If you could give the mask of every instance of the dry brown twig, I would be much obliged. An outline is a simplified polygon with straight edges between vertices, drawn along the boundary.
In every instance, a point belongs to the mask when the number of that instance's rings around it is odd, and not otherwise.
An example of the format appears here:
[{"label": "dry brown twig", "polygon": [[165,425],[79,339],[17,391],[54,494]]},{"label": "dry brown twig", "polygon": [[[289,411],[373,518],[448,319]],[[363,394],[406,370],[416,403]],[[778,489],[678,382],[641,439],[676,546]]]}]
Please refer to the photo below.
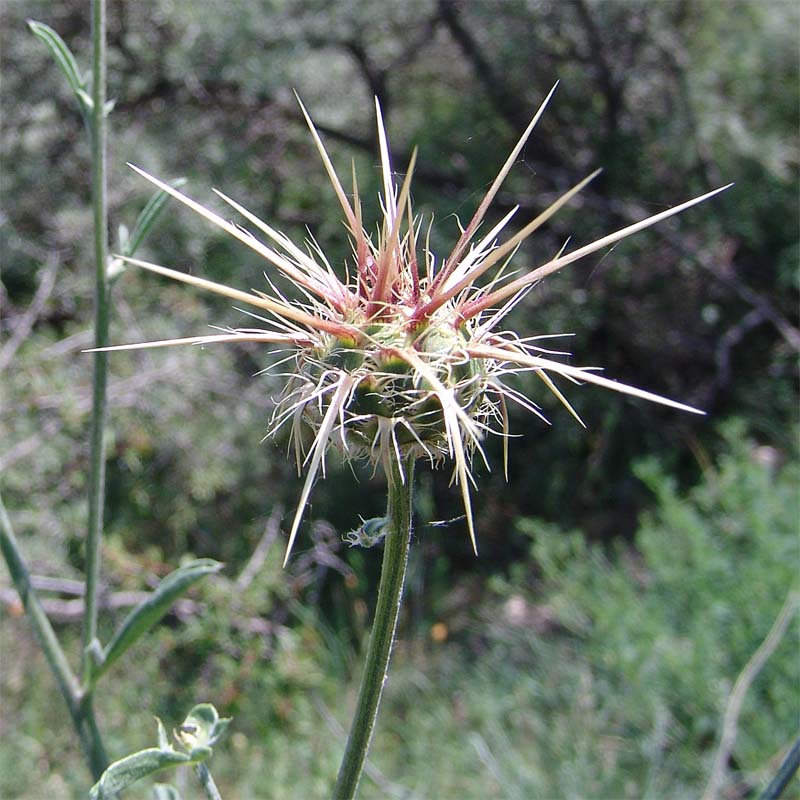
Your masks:
[{"label": "dry brown twig", "polygon": [[726,705],[722,720],[720,740],[710,775],[702,800],[712,800],[720,796],[720,790],[727,777],[727,766],[737,734],[738,721],[745,695],[756,677],[779,644],[800,604],[800,592],[793,587],[789,592],[783,606],[766,638],[751,657],[737,678]]}]

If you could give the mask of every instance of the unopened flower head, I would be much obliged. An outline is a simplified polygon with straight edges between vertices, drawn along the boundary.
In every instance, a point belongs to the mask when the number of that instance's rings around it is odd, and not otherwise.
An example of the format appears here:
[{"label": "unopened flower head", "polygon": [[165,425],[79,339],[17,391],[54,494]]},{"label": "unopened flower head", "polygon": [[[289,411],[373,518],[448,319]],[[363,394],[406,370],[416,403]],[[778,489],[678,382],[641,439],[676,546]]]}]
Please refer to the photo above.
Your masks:
[{"label": "unopened flower head", "polygon": [[537,282],[560,268],[704,200],[721,190],[698,197],[574,250],[560,252],[538,267],[509,274],[508,264],[521,242],[549,219],[598,173],[586,177],[508,239],[501,236],[518,209],[512,209],[491,230],[478,234],[489,207],[553,93],[554,87],[521,137],[450,254],[440,261],[430,249],[426,227],[411,209],[410,189],[416,154],[414,150],[402,183],[396,182],[378,101],[376,111],[382,173],[381,218],[373,235],[363,220],[355,173],[351,195],[347,194],[302,103],[301,107],[344,216],[353,249],[352,261],[335,270],[314,240],[301,247],[225,195],[216,193],[268,241],[216,214],[170,186],[133,167],[147,179],[261,255],[301,296],[301,300],[287,299],[267,274],[270,292],[246,292],[135,259],[123,259],[129,263],[242,302],[263,312],[263,328],[230,328],[219,334],[106,348],[123,349],[218,342],[259,342],[291,349],[292,369],[271,421],[270,433],[289,425],[298,470],[306,468],[306,479],[289,537],[288,558],[314,481],[331,446],[347,458],[364,459],[404,478],[402,465],[408,458],[423,457],[435,463],[449,459],[453,466],[453,479],[460,486],[471,540],[476,549],[470,497],[471,462],[488,431],[508,438],[507,401],[518,403],[541,417],[538,405],[506,383],[509,375],[532,370],[576,419],[580,419],[553,379],[594,384],[687,411],[703,413],[680,403],[600,376],[595,369],[564,364],[535,336],[523,336],[501,326],[506,315]]}]

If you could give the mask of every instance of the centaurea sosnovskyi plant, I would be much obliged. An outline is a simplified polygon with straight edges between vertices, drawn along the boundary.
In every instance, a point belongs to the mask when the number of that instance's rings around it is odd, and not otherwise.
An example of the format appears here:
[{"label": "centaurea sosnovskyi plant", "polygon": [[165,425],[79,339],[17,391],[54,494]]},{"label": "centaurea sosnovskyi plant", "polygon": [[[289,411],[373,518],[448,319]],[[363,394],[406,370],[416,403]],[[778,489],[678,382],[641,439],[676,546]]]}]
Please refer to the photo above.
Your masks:
[{"label": "centaurea sosnovskyi plant", "polygon": [[472,458],[489,431],[508,439],[507,401],[516,402],[542,417],[535,402],[509,386],[506,379],[521,371],[533,371],[577,420],[583,424],[553,379],[589,383],[693,413],[698,409],[598,375],[595,368],[567,365],[538,343],[549,334],[525,336],[501,326],[508,313],[542,278],[575,261],[715,195],[721,188],[662,212],[574,250],[559,252],[536,269],[507,271],[516,249],[599,173],[590,174],[505,241],[500,236],[517,212],[515,207],[485,234],[477,235],[492,202],[553,93],[555,86],[534,116],[449,255],[439,261],[430,248],[422,220],[412,212],[410,192],[416,149],[401,184],[396,184],[379,103],[376,108],[383,183],[382,216],[374,236],[365,227],[354,173],[352,197],[348,197],[306,109],[300,105],[344,215],[352,243],[353,261],[335,270],[315,241],[303,248],[226,196],[216,193],[269,241],[269,245],[238,224],[231,223],[165,183],[133,167],[147,179],[261,255],[302,295],[301,301],[286,299],[267,276],[272,292],[243,291],[129,257],[126,262],[258,308],[264,328],[229,328],[217,334],[104,348],[125,349],[220,342],[259,342],[293,350],[293,366],[271,421],[271,434],[289,424],[298,470],[306,469],[306,479],[291,527],[286,554],[288,560],[313,485],[331,446],[345,458],[364,460],[383,467],[389,483],[384,563],[375,622],[359,703],[336,790],[337,798],[354,795],[372,730],[396,622],[410,535],[410,499],[414,461],[452,462],[455,482],[460,486],[471,543],[477,553],[470,494]]},{"label": "centaurea sosnovskyi plant", "polygon": [[[291,529],[286,557],[290,554],[310,491],[329,446],[337,446],[344,457],[380,463],[389,475],[389,461],[401,465],[407,456],[424,457],[435,463],[451,458],[462,493],[472,545],[477,550],[469,494],[471,456],[495,421],[507,436],[506,400],[514,401],[542,416],[534,402],[508,386],[504,376],[531,369],[581,423],[576,413],[550,376],[560,376],[572,382],[586,382],[693,413],[704,413],[679,402],[600,376],[594,368],[575,367],[549,358],[536,341],[549,335],[526,337],[499,327],[508,312],[542,278],[575,261],[707,199],[728,187],[716,190],[638,222],[571,252],[561,252],[544,264],[512,279],[505,270],[517,247],[600,173],[587,176],[504,243],[498,238],[517,211],[516,207],[479,240],[476,234],[491,203],[551,97],[552,89],[499,173],[450,255],[439,265],[423,239],[421,220],[412,214],[410,192],[416,149],[401,187],[395,183],[380,107],[376,104],[383,182],[383,216],[375,240],[363,225],[355,175],[352,203],[348,198],[306,109],[300,104],[342,209],[352,240],[355,266],[337,274],[317,245],[303,249],[221,192],[215,192],[272,242],[271,246],[134,166],[135,171],[260,254],[306,296],[304,302],[288,301],[279,293],[245,292],[143,261],[121,257],[126,262],[267,311],[264,329],[230,328],[224,333],[103,348],[117,350],[188,344],[252,341],[295,348],[294,368],[272,419],[270,433],[290,423],[298,469],[307,467],[306,480]],[[304,450],[306,425],[315,433],[310,452]],[[494,274],[486,284],[477,281],[494,268]]]}]

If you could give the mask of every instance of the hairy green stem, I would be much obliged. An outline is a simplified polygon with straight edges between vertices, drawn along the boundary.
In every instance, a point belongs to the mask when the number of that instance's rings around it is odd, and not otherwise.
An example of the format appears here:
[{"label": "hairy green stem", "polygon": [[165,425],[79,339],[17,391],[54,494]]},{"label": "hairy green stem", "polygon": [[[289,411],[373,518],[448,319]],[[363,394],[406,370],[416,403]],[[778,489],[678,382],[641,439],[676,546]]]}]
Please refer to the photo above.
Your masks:
[{"label": "hairy green stem", "polygon": [[222,800],[221,796],[208,768],[205,763],[201,762],[195,765],[195,772],[202,786],[208,800]]},{"label": "hairy green stem", "polygon": [[[106,0],[92,0],[92,37],[93,41],[91,142],[92,152],[92,193],[95,261],[95,347],[102,347],[108,344],[109,314],[109,301],[107,283],[108,239],[108,217],[106,184]],[[93,665],[89,648],[97,636],[97,595],[99,582],[105,487],[105,440],[107,365],[107,353],[94,353],[93,402],[90,453],[90,474],[86,547],[86,582],[83,636],[83,679],[86,686],[91,686],[91,670]]]},{"label": "hairy green stem", "polygon": [[92,715],[87,715],[83,707],[79,684],[37,595],[32,585],[29,572],[20,551],[8,514],[0,496],[0,547],[16,590],[44,653],[80,738],[92,772],[97,779],[107,764],[103,746]]},{"label": "hairy green stem", "polygon": [[399,464],[394,464],[389,479],[387,518],[388,529],[384,542],[384,553],[376,611],[356,708],[334,791],[335,800],[348,800],[355,797],[374,728],[383,687],[388,673],[388,666],[399,614],[411,536],[411,526],[414,459],[410,456],[403,465],[404,475]]}]

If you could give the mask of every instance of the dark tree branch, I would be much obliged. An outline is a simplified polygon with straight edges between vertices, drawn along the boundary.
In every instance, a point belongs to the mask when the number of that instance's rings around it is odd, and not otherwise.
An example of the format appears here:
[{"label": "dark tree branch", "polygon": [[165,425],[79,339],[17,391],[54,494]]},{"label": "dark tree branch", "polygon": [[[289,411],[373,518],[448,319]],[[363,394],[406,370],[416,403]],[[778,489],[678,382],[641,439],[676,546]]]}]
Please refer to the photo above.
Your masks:
[{"label": "dark tree branch", "polygon": [[[465,180],[463,175],[459,173],[448,171],[429,162],[423,162],[418,160],[415,169],[415,177],[433,187],[453,191],[465,188]],[[372,138],[360,137],[350,132],[315,122],[316,129],[326,137],[367,153],[377,155],[376,141]],[[411,151],[403,151],[393,148],[393,160],[397,165],[406,164],[410,161]]]},{"label": "dark tree branch", "polygon": [[610,144],[618,133],[619,117],[623,107],[623,76],[618,80],[615,75],[608,57],[602,35],[587,5],[585,0],[572,0],[572,5],[576,8],[577,15],[585,30],[587,40],[591,53],[591,62],[597,74],[602,92],[605,100],[606,140]]},{"label": "dark tree branch", "polygon": [[476,76],[483,86],[492,103],[501,115],[515,130],[523,131],[530,120],[520,107],[519,97],[496,71],[482,50],[476,39],[462,22],[460,11],[461,4],[456,0],[439,0],[438,7],[440,19],[471,65]]},{"label": "dark tree branch", "polygon": [[412,62],[419,55],[419,51],[428,45],[432,40],[436,30],[441,21],[438,14],[434,14],[421,26],[417,35],[410,39],[398,56],[391,61],[388,70],[393,71]]},{"label": "dark tree branch", "polygon": [[[459,0],[439,0],[438,5],[439,18],[461,50],[472,69],[477,79],[483,86],[487,96],[500,117],[508,123],[517,135],[521,135],[531,120],[525,104],[520,102],[521,93],[509,85],[508,81],[497,71],[483,51],[477,40],[463,23],[460,11],[462,4]],[[555,150],[541,137],[530,141],[526,146],[526,161],[531,162],[541,160],[548,164],[557,164],[561,160]]]},{"label": "dark tree branch", "polygon": [[351,39],[342,43],[343,49],[350,54],[358,66],[372,96],[377,97],[380,101],[385,113],[388,115],[390,104],[390,98],[387,85],[387,69],[378,67],[371,58],[362,41]]},{"label": "dark tree branch", "polygon": [[50,296],[55,285],[55,279],[60,260],[52,253],[48,264],[42,271],[39,284],[30,306],[13,324],[11,336],[0,349],[0,373],[9,365],[17,350],[30,334]]}]

